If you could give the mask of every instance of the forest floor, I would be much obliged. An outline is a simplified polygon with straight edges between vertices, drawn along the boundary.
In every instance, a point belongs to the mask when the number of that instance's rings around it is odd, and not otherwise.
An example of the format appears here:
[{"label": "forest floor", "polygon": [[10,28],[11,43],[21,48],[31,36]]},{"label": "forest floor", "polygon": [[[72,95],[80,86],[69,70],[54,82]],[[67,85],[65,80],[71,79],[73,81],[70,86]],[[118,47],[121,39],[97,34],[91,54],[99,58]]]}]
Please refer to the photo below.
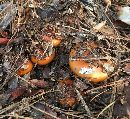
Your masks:
[{"label": "forest floor", "polygon": [[[129,0],[117,0],[113,1],[109,0],[33,0],[0,0],[0,118],[5,119],[81,119],[130,119],[130,60],[130,5]],[[85,58],[83,60],[80,55],[81,55]],[[73,57],[75,61],[71,61]],[[94,73],[92,69],[96,70]]]}]

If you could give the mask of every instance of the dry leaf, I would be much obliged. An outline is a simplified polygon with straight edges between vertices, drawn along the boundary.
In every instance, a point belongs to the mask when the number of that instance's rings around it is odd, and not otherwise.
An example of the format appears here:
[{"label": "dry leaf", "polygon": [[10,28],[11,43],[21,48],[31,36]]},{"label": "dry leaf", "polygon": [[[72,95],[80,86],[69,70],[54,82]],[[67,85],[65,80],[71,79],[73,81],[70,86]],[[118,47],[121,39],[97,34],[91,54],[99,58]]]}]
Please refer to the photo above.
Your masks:
[{"label": "dry leaf", "polygon": [[10,39],[4,38],[0,38],[0,44],[6,44],[9,40]]},{"label": "dry leaf", "polygon": [[11,94],[11,100],[13,100],[21,96],[21,94],[22,96],[25,91],[26,91],[26,87],[24,85],[23,87],[19,87],[12,91]]},{"label": "dry leaf", "polygon": [[48,86],[47,82],[43,80],[42,80],[33,79],[29,81],[30,83],[38,87],[42,87],[41,88]]},{"label": "dry leaf", "polygon": [[102,21],[102,22],[95,26],[94,29],[95,30],[100,30],[104,25],[105,27],[106,21]]},{"label": "dry leaf", "polygon": [[66,105],[71,107],[76,103],[76,99],[72,97],[65,97],[67,98],[60,99],[60,103],[63,105]]}]

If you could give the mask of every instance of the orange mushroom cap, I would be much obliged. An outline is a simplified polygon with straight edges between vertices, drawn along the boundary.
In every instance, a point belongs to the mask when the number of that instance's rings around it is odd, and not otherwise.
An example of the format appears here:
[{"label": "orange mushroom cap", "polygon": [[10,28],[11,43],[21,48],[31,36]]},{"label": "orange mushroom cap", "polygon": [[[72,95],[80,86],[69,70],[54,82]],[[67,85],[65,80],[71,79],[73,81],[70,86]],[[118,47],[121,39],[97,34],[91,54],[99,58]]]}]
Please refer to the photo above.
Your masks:
[{"label": "orange mushroom cap", "polygon": [[104,72],[103,72],[101,67],[96,67],[92,65],[90,66],[88,65],[90,64],[82,60],[78,60],[80,61],[69,61],[69,64],[72,71],[80,77],[88,79],[89,81],[96,82],[94,83],[100,82],[107,79],[108,78],[108,74]]},{"label": "orange mushroom cap", "polygon": [[43,35],[42,39],[43,37],[43,40],[51,42],[54,47],[60,46],[58,45],[61,43],[62,37],[60,36],[55,37],[57,38],[51,38],[51,36]]},{"label": "orange mushroom cap", "polygon": [[40,59],[39,60],[36,56],[32,55],[34,56],[31,56],[31,61],[34,63],[36,63],[40,65],[45,65],[49,63],[53,60],[55,56],[55,52],[52,53],[52,54],[44,58]]},{"label": "orange mushroom cap", "polygon": [[18,71],[17,74],[20,76],[22,76],[28,73],[32,70],[33,66],[32,62],[29,60],[27,60]]},{"label": "orange mushroom cap", "polygon": [[61,44],[61,39],[52,39],[52,45],[55,47],[59,46],[60,42]]},{"label": "orange mushroom cap", "polygon": [[76,49],[72,49],[70,53],[70,57],[71,57],[69,61],[69,65],[71,70],[78,76],[82,78],[85,78],[90,81],[96,83],[103,81],[107,79],[108,79],[108,75],[109,73],[105,70],[110,70],[108,71],[112,72],[114,67],[113,68],[112,62],[101,61],[100,59],[100,61],[96,60],[97,61],[92,61],[91,63],[87,61],[84,61],[82,58],[82,56],[84,57],[88,58],[89,54],[89,51],[87,50],[82,52],[82,55],[77,58],[73,59],[71,58],[75,56],[76,58],[77,51],[76,53]]}]

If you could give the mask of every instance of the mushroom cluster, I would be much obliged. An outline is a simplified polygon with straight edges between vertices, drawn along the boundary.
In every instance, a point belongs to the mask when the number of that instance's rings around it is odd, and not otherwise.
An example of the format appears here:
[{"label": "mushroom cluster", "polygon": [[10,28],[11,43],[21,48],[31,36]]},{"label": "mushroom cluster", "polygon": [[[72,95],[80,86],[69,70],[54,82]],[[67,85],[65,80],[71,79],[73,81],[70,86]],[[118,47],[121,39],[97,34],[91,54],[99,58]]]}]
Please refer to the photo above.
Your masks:
[{"label": "mushroom cluster", "polygon": [[51,49],[50,51],[48,47],[48,52],[47,50],[43,51],[45,50],[41,50],[41,48],[35,47],[33,49],[33,53],[31,55],[31,62],[29,59],[27,62],[23,63],[23,64],[20,68],[17,73],[20,76],[22,76],[28,73],[32,70],[33,66],[33,63],[35,63],[39,65],[46,65],[48,64],[54,59],[55,55],[55,48],[60,45],[62,38],[61,34],[58,31],[58,33],[55,31],[53,30],[55,29],[51,29],[51,33],[50,31],[45,31],[50,33],[47,33],[50,35],[42,35],[41,41],[45,42],[49,44],[50,44]]}]

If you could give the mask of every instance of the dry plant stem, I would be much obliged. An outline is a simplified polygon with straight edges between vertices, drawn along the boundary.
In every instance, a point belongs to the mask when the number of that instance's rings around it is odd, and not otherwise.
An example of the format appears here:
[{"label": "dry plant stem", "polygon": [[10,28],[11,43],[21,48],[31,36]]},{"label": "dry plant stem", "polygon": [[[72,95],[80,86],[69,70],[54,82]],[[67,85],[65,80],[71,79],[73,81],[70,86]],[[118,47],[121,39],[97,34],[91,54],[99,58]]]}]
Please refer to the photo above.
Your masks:
[{"label": "dry plant stem", "polygon": [[37,100],[32,103],[29,103],[29,101],[25,99],[25,103],[24,101],[23,105],[20,105],[18,110],[17,108],[16,110],[12,112],[21,112],[22,110],[26,110],[27,109],[36,103],[42,100],[44,98],[41,98]]},{"label": "dry plant stem", "polygon": [[[33,106],[36,103],[42,100],[44,98],[43,95],[51,92],[54,92],[58,90],[51,90],[52,91],[44,92],[42,93],[42,94],[38,94],[36,96],[34,96],[34,98],[32,99],[32,96],[31,99],[28,100],[28,99],[24,98],[24,100],[22,99],[23,100],[23,104],[19,106],[19,109],[17,109],[15,112],[19,112],[23,110],[25,110],[30,107]],[[33,100],[35,100],[36,98],[39,98],[36,101],[32,102]],[[43,93],[45,93],[43,94]],[[31,102],[31,103],[30,102]],[[20,106],[21,106],[21,107]]]},{"label": "dry plant stem", "polygon": [[112,93],[109,106],[110,106],[109,109],[109,118],[112,118],[113,110],[114,105],[115,101],[116,93],[116,87],[118,86],[114,86],[112,90]]},{"label": "dry plant stem", "polygon": [[[0,84],[0,91],[2,89],[7,82],[7,79],[12,77],[21,66],[17,68],[14,72],[10,72],[8,71],[9,74],[7,76],[2,84],[1,86]],[[13,67],[12,65],[12,70],[14,68],[15,64],[19,58],[20,56],[20,54],[19,54],[15,61]],[[10,75],[11,73],[11,77]],[[21,50],[22,50],[22,49],[21,48]],[[23,65],[23,64],[22,63],[22,65]]]},{"label": "dry plant stem", "polygon": [[19,76],[20,75],[14,75],[16,76],[20,79],[29,84],[31,87],[36,88],[36,86],[28,81],[28,80],[24,78]]},{"label": "dry plant stem", "polygon": [[[29,101],[34,100],[35,98],[37,98],[37,95],[36,96],[33,96],[33,98],[32,97],[29,97],[29,98],[24,98],[20,102],[15,103],[8,106],[9,107],[3,108],[2,110],[0,110],[0,114],[2,114],[12,109],[14,109],[14,108],[18,108],[16,111],[20,111],[21,109],[23,110],[24,109],[30,106],[29,105],[25,106],[25,103],[27,104]],[[44,93],[41,93],[41,94],[44,94]],[[25,100],[26,100],[26,103]],[[35,103],[32,103],[35,104]],[[39,95],[38,95],[39,96]],[[40,95],[41,96],[41,95]],[[21,108],[22,107],[22,108]],[[19,108],[20,108],[20,109]],[[14,111],[13,112],[14,112]]]},{"label": "dry plant stem", "polygon": [[[6,107],[0,110],[0,115],[6,112],[11,110],[12,109],[16,110],[15,109],[17,110],[14,112],[20,111],[27,108],[32,105],[38,102],[43,99],[43,95],[49,93],[55,92],[59,90],[51,90],[46,92],[43,91],[42,93],[38,93],[37,95],[31,97],[25,98],[24,98],[19,102],[17,102],[8,106],[9,107]],[[33,100],[37,99],[37,101],[32,102]],[[31,102],[31,105],[30,103]]]},{"label": "dry plant stem", "polygon": [[49,116],[55,119],[62,119],[60,118],[59,118],[45,111],[40,109],[33,106],[31,106],[32,108],[43,113],[44,114]]},{"label": "dry plant stem", "polygon": [[[129,41],[129,39],[128,38],[124,38],[124,37],[118,35],[118,37],[116,39],[111,36],[107,36],[103,34],[105,37],[106,38],[110,39],[114,39],[117,43],[121,48],[122,46],[122,49],[125,49],[130,52],[130,49],[125,46],[120,44],[120,43],[117,42],[118,41],[122,39]],[[82,28],[81,28],[86,34],[89,33],[90,33],[96,36],[96,31],[92,30],[90,31],[86,29]],[[74,30],[79,31],[79,30],[73,27],[67,26],[62,25],[62,27],[66,28],[70,28]],[[118,50],[118,52],[123,52],[121,51],[123,50]],[[126,52],[126,51],[122,51],[124,52]],[[74,36],[73,35],[73,37],[74,37]]]},{"label": "dry plant stem", "polygon": [[91,89],[86,91],[85,94],[90,93],[96,90],[103,89],[101,88],[106,88],[112,86],[116,86],[117,88],[118,85],[130,82],[128,79],[123,79],[125,80],[120,80],[112,82],[111,83],[106,85],[100,86],[96,88]]},{"label": "dry plant stem", "polygon": [[[14,69],[15,65],[19,59],[21,55],[23,48],[22,46],[21,49],[20,54],[18,54],[18,57],[17,55],[15,62],[14,60],[14,65],[10,68]],[[26,60],[28,59],[24,59],[24,61]],[[22,66],[24,64],[23,62]],[[19,66],[18,68],[20,68]]]},{"label": "dry plant stem", "polygon": [[103,94],[104,93],[108,91],[106,90],[104,91],[103,91],[92,98],[90,101],[91,102],[96,98]]},{"label": "dry plant stem", "polygon": [[[6,117],[13,117],[16,119],[33,119],[33,118],[21,116],[17,114],[7,114],[5,115],[1,115],[0,119],[2,119]],[[9,119],[10,118],[8,118],[8,119]]]},{"label": "dry plant stem", "polygon": [[90,112],[89,108],[83,98],[79,91],[75,88],[78,98],[82,101],[81,102],[85,109],[89,118],[92,119],[93,119],[93,117],[91,111]]},{"label": "dry plant stem", "polygon": [[[124,37],[118,35],[118,37],[116,39],[113,37],[109,35],[110,36],[107,36],[103,34],[105,37],[106,38],[110,39],[114,39],[117,43],[118,45],[124,49],[127,49],[125,50],[130,51],[130,49],[123,45],[123,46],[119,43],[117,41],[121,40],[122,39],[129,41],[129,39],[128,38],[124,38]],[[93,34],[93,35],[97,36],[96,33],[96,31],[94,30],[89,31],[89,30],[82,28],[81,28],[86,34],[89,33]],[[62,27],[66,28],[70,28],[74,30],[79,31],[79,30],[73,27],[62,25]],[[123,51],[121,50],[120,50],[121,53]],[[119,50],[117,51],[119,52]],[[125,51],[124,50],[124,52],[125,52]]]},{"label": "dry plant stem", "polygon": [[[96,118],[97,119],[98,119],[101,114],[103,114],[104,110],[105,111],[112,106],[113,106],[116,101],[114,101],[107,106],[100,112]],[[111,119],[110,117],[109,119]]]},{"label": "dry plant stem", "polygon": [[[50,45],[49,43],[48,43],[45,50],[44,51],[43,56],[45,54],[48,49]],[[29,38],[33,41],[33,40],[27,30],[25,29],[26,32]],[[51,53],[53,49],[52,48],[54,47],[51,47]],[[40,53],[38,56],[39,57]],[[40,60],[41,59],[39,59],[39,60]],[[37,64],[37,63],[36,62],[36,64]]]},{"label": "dry plant stem", "polygon": [[[63,28],[67,28],[78,31],[80,30],[71,26],[62,25]],[[81,28],[86,34],[89,33],[90,33],[92,32],[86,29],[82,28]]]},{"label": "dry plant stem", "polygon": [[[5,49],[8,49],[9,43],[10,45],[11,40],[13,40],[13,37],[16,35],[17,31],[15,31],[7,43]],[[5,54],[8,52],[10,51],[6,51]]]},{"label": "dry plant stem", "polygon": [[21,15],[22,17],[23,5],[22,7],[23,3],[22,5],[23,0],[19,0],[21,1],[18,1],[18,27],[20,26],[20,22],[22,21]]},{"label": "dry plant stem", "polygon": [[[15,71],[12,72],[8,71],[9,74],[7,76],[5,80],[1,86],[0,87],[1,90],[6,83],[7,83],[7,79],[10,78],[15,75],[16,76],[15,74],[16,72],[24,63],[22,65],[18,67]],[[28,59],[24,59],[24,61],[26,60]],[[17,62],[18,57],[16,60]],[[11,67],[14,68],[14,66]],[[10,74],[12,75],[9,75]]]},{"label": "dry plant stem", "polygon": [[32,3],[34,7],[32,8],[34,9],[33,18],[36,17],[38,18],[39,17],[36,12],[36,8],[37,6],[35,1],[33,0]]},{"label": "dry plant stem", "polygon": [[[130,49],[127,48],[127,47],[124,46],[121,46],[121,44],[119,43],[120,38],[123,38],[124,39],[124,37],[122,37],[118,34],[118,31],[116,29],[113,23],[112,23],[112,21],[109,19],[108,15],[105,12],[102,12],[103,15],[106,17],[107,20],[107,19],[111,26],[112,26],[113,29],[114,29],[115,33],[116,36],[118,37],[116,38],[116,43],[117,43],[117,45],[118,45],[128,50],[128,51],[130,51]],[[96,36],[96,34],[94,30],[91,31],[92,34],[94,34]],[[86,31],[86,29],[82,28],[82,30]],[[107,36],[110,37],[112,39],[112,37],[111,36]],[[99,4],[96,4],[101,7]],[[102,11],[103,11],[103,8],[102,8]],[[129,38],[128,41],[129,41]],[[105,36],[106,37],[106,35]],[[127,40],[126,38],[125,38]],[[89,31],[90,32],[90,31]],[[115,39],[115,38],[114,39]]]},{"label": "dry plant stem", "polygon": [[45,102],[40,102],[40,103],[45,105],[53,109],[53,110],[57,110],[56,111],[64,114],[70,116],[78,118],[84,118],[84,116],[79,116],[75,114],[80,114],[80,112],[74,112],[73,110],[71,111],[66,110],[62,109],[59,108],[49,104]]},{"label": "dry plant stem", "polygon": [[90,7],[88,7],[83,4],[84,3],[78,0],[82,6],[83,7],[87,10],[88,10],[90,14],[94,17],[96,16],[91,12],[92,11],[88,8]]},{"label": "dry plant stem", "polygon": [[[6,13],[10,10],[7,8],[11,7],[11,5],[13,2],[13,0],[9,2],[11,3],[9,4],[1,11],[0,12],[0,18],[4,17],[3,16],[3,12],[5,16],[5,12]],[[1,2],[1,1],[0,0],[0,2]]]},{"label": "dry plant stem", "polygon": [[[15,76],[27,83],[34,88],[36,88],[36,86],[29,82],[28,81],[28,80],[22,77],[21,77],[18,75],[14,73],[13,72],[13,76]],[[7,72],[10,73],[11,75],[11,72]],[[16,72],[15,70],[14,72]]]},{"label": "dry plant stem", "polygon": [[119,37],[118,31],[116,29],[114,25],[110,19],[109,18],[105,11],[104,11],[102,6],[101,5],[97,3],[96,5],[97,5],[98,7],[99,5],[102,10],[102,15],[104,15],[106,19],[110,24],[114,30],[117,36]]}]

